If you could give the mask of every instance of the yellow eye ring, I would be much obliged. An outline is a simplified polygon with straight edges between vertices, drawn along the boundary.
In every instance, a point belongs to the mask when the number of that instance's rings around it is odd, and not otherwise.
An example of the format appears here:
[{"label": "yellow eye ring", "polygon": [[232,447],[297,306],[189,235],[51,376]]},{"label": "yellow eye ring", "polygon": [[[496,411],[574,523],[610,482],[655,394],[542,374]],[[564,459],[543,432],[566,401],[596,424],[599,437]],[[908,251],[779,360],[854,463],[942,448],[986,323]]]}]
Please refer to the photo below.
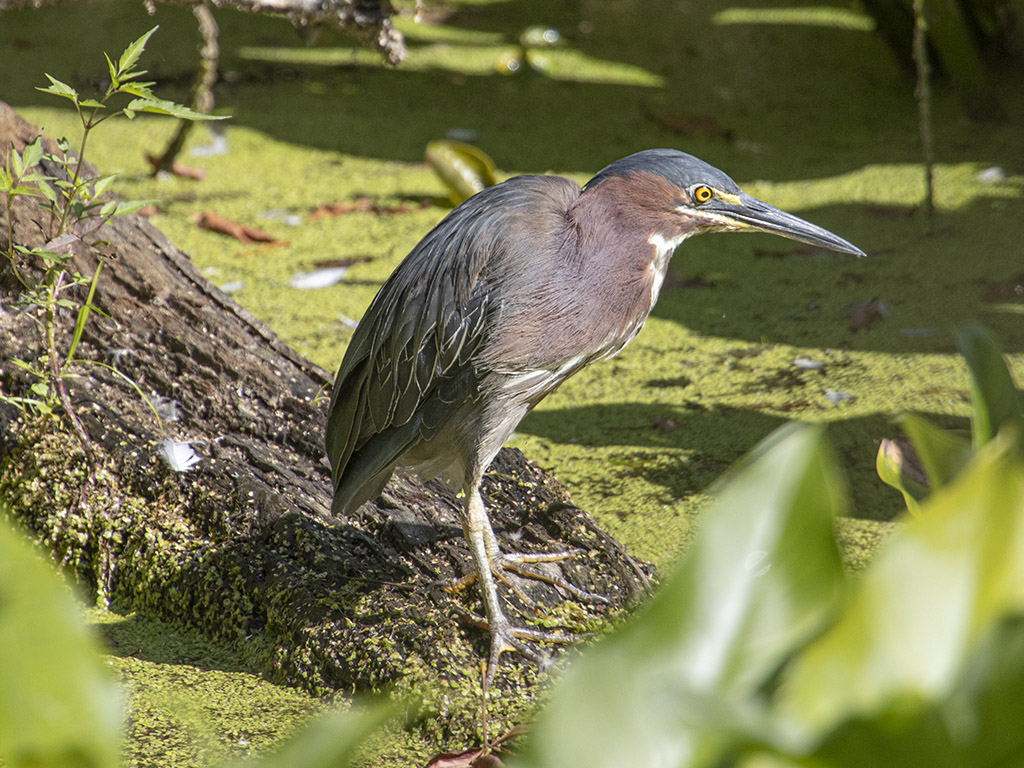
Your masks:
[{"label": "yellow eye ring", "polygon": [[713,191],[708,185],[701,185],[694,188],[692,193],[694,201],[699,204],[708,202],[713,197]]}]

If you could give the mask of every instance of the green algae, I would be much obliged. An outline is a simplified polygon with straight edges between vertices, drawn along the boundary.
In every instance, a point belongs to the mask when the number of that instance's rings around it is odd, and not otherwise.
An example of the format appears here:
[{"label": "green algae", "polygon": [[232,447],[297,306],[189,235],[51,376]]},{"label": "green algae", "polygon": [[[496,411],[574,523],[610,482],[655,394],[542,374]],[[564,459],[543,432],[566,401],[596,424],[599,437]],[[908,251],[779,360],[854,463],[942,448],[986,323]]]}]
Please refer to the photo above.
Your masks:
[{"label": "green algae", "polygon": [[[952,94],[936,88],[937,217],[929,233],[916,208],[924,191],[911,88],[859,15],[839,6],[813,12],[805,25],[756,15],[773,4],[753,1],[747,13],[718,16],[694,3],[669,14],[652,2],[622,2],[594,8],[584,17],[539,3],[461,3],[446,24],[399,23],[411,40],[410,62],[394,71],[330,32],[316,49],[297,49],[278,22],[221,14],[224,84],[217,90],[229,155],[181,159],[209,171],[204,182],[149,179],[143,153],[160,149],[173,128],[161,120],[110,121],[95,136],[91,159],[106,171],[125,169],[115,188],[123,197],[161,199],[155,221],[216,284],[243,283],[232,295],[302,353],[330,370],[337,366],[356,320],[402,256],[446,213],[443,187],[421,160],[424,146],[453,128],[471,131],[507,174],[556,171],[582,182],[609,160],[645,147],[676,145],[729,171],[751,193],[836,231],[870,253],[865,261],[825,256],[768,236],[709,236],[686,242],[677,255],[658,306],[637,340],[618,357],[575,376],[525,419],[512,443],[560,478],[574,498],[635,554],[665,566],[679,556],[692,536],[713,484],[736,459],[774,428],[793,419],[826,422],[847,472],[855,517],[837,524],[850,567],[860,568],[901,511],[900,497],[874,477],[876,441],[899,434],[889,419],[901,407],[922,411],[953,427],[967,423],[966,374],[948,330],[957,322],[976,318],[995,330],[1020,381],[1024,374],[1020,302],[985,302],[985,288],[1020,271],[1024,182],[1019,164],[1019,129],[1024,119],[1024,94],[1003,74],[1007,124],[968,122]],[[45,70],[67,81],[92,77],[100,50],[114,50],[152,23],[137,9],[90,4],[89,11],[61,8],[75,23],[52,24],[54,10],[5,14],[0,40],[10,84],[0,96],[53,135],[76,135],[74,117],[31,91]],[[452,658],[457,673],[410,722],[394,728],[379,748],[411,765],[444,739],[470,739],[470,728],[445,730],[479,701],[473,658]],[[161,7],[147,69],[179,99],[191,75],[194,32],[187,12]],[[498,75],[500,57],[517,50],[517,34],[532,22],[556,25],[566,36],[563,48],[544,52],[544,74]],[[193,216],[206,209],[263,228],[280,240],[272,245],[246,245],[194,227]],[[339,284],[314,292],[290,287],[291,276],[324,261],[363,257]],[[734,138],[671,135],[649,115],[712,115]],[[382,207],[408,206],[404,214],[357,213],[311,221],[307,215],[320,205],[364,196]],[[889,313],[866,329],[851,327],[848,306],[878,297]],[[181,732],[154,706],[152,734]],[[412,666],[402,692],[418,691],[429,671]],[[1009,174],[1003,181],[982,182],[978,171],[997,164]],[[507,702],[497,719],[525,716],[529,708]],[[233,755],[241,737],[209,742]],[[823,363],[820,371],[796,368],[797,358]],[[62,29],[99,29],[72,40]],[[301,226],[288,226],[280,212],[300,216]],[[188,147],[209,140],[200,128]],[[855,395],[834,404],[828,392]]]},{"label": "green algae", "polygon": [[135,614],[123,615],[96,607],[88,612],[89,620],[105,641],[111,666],[127,693],[124,764],[131,766],[162,765],[215,766],[270,749],[288,737],[310,717],[325,708],[328,704],[297,689],[273,684],[249,671],[229,648],[200,635],[195,630]]}]

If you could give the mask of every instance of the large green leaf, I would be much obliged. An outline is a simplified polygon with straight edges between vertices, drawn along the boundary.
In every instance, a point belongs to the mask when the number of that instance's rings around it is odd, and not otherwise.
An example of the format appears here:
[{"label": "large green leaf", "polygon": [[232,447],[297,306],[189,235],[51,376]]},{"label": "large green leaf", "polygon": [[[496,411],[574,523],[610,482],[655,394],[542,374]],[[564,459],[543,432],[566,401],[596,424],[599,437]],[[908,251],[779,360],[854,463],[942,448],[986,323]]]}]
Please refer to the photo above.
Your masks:
[{"label": "large green leaf", "polygon": [[787,671],[779,691],[778,712],[794,741],[810,749],[833,729],[863,719],[882,729],[917,718],[924,707],[946,700],[960,680],[977,645],[1011,614],[1024,610],[1024,462],[1008,434],[986,445],[953,484],[931,496],[919,517],[909,522],[879,550],[837,623],[796,658]]},{"label": "large green leaf", "polygon": [[792,425],[776,432],[722,485],[699,534],[679,568],[636,619],[588,650],[566,673],[530,739],[519,766],[692,766],[713,764],[727,748],[759,727],[758,691],[787,656],[819,630],[839,600],[843,587],[842,569],[832,530],[834,516],[843,512],[844,499],[834,463],[820,427]]},{"label": "large green leaf", "polygon": [[1024,412],[1021,405],[1021,398],[1000,350],[989,333],[978,325],[966,324],[957,329],[957,342],[967,364],[970,375],[970,390],[973,414],[972,419],[973,441],[976,448],[990,441],[1003,428],[1016,429],[1019,439],[1024,439]]},{"label": "large green leaf", "polygon": [[118,766],[121,712],[119,695],[81,614],[81,608],[59,576],[7,523],[0,510],[0,762],[9,768],[98,768]]}]

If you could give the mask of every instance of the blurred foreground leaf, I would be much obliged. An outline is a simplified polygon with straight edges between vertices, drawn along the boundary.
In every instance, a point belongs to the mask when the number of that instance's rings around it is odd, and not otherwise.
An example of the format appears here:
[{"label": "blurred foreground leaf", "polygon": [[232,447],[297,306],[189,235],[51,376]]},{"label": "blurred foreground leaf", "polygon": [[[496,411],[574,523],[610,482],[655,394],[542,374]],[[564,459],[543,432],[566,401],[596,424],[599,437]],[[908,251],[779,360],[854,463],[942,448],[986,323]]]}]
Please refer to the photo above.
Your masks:
[{"label": "blurred foreground leaf", "polygon": [[81,614],[81,607],[58,575],[3,518],[0,511],[0,762],[8,768],[99,768],[119,765],[120,696]]},{"label": "blurred foreground leaf", "polygon": [[[1024,758],[1024,685],[1007,686],[1008,678],[1024,684],[1024,628],[1019,621],[1024,613],[1024,461],[1014,447],[1015,435],[1005,433],[982,450],[955,483],[930,498],[920,517],[909,522],[884,545],[860,580],[839,621],[789,665],[779,690],[778,711],[789,737],[827,758],[820,765],[866,766],[884,755],[884,765],[972,766],[1006,764],[988,761],[986,754],[997,741]],[[998,699],[1009,708],[1000,721],[982,719],[979,705]]]},{"label": "blurred foreground leaf", "polygon": [[637,618],[587,651],[569,670],[533,733],[520,766],[675,766],[715,764],[739,733],[758,730],[760,717],[757,692],[793,650],[822,628],[842,593],[843,573],[832,531],[833,518],[844,511],[844,495],[820,427],[793,425],[770,436],[720,488],[717,501],[703,518],[703,528],[679,568]]}]

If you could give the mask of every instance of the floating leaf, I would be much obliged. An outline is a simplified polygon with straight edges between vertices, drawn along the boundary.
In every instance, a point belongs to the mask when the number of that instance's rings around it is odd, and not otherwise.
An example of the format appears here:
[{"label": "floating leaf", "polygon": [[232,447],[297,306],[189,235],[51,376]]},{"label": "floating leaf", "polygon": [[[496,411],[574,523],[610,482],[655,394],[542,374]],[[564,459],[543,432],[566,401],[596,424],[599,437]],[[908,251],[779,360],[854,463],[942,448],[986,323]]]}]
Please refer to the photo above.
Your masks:
[{"label": "floating leaf", "polygon": [[228,235],[244,243],[270,243],[277,242],[277,238],[259,229],[233,221],[211,211],[206,211],[196,216],[196,223],[200,228]]},{"label": "floating leaf", "polygon": [[446,186],[452,204],[456,205],[481,190],[497,183],[495,167],[493,161],[486,153],[472,145],[461,142],[448,140],[430,141],[425,151],[425,159],[432,166]]}]

